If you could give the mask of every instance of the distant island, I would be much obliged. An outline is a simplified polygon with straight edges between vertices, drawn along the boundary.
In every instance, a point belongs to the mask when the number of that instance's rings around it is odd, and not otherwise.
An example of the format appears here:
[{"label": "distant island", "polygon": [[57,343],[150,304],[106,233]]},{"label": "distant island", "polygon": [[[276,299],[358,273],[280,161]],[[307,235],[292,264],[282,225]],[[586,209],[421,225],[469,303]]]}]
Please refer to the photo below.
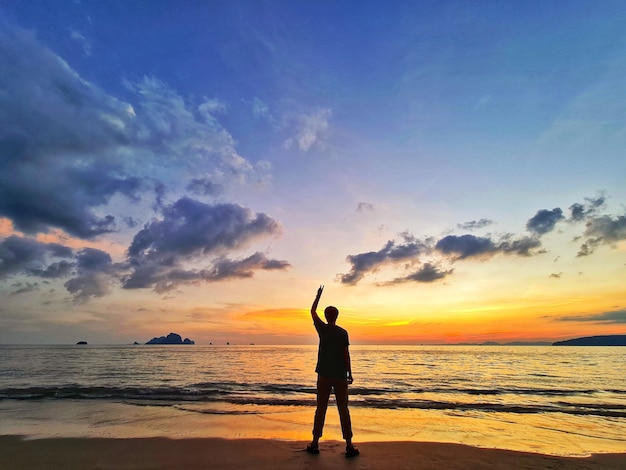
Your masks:
[{"label": "distant island", "polygon": [[546,346],[551,344],[548,342],[528,342],[518,341],[503,343],[493,342],[489,341],[479,344],[485,346]]},{"label": "distant island", "polygon": [[626,346],[626,335],[604,335],[600,336],[594,336],[577,338],[563,341],[554,342],[552,346]]},{"label": "distant island", "polygon": [[518,341],[502,343],[491,341],[487,341],[482,343],[455,343],[445,344],[443,345],[462,346],[549,346],[553,344],[549,342],[528,342]]},{"label": "distant island", "polygon": [[78,345],[86,345],[89,344],[85,341],[79,341],[75,344]]},{"label": "distant island", "polygon": [[181,336],[175,333],[171,333],[166,336],[156,337],[152,339],[145,344],[150,345],[178,345],[182,344],[187,345],[192,345],[196,342],[187,338],[183,340]]}]

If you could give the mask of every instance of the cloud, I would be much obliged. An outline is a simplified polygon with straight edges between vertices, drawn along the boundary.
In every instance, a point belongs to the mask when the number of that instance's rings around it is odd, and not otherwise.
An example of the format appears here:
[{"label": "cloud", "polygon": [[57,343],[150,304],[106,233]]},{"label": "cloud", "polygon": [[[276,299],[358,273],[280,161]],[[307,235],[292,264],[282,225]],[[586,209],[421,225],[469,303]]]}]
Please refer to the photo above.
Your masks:
[{"label": "cloud", "polygon": [[560,208],[555,208],[552,210],[539,210],[533,217],[529,219],[526,225],[527,230],[540,236],[545,234],[553,230],[557,222],[564,219],[563,212]]},{"label": "cloud", "polygon": [[584,234],[584,236],[598,239],[605,243],[614,243],[618,241],[626,239],[626,216],[614,216],[605,215],[589,219]]},{"label": "cloud", "polygon": [[53,263],[49,265],[44,269],[30,269],[28,274],[44,278],[61,278],[69,276],[72,272],[75,265],[74,263],[63,260],[62,261]]},{"label": "cloud", "polygon": [[112,285],[117,279],[117,267],[113,265],[111,257],[109,254],[101,250],[90,248],[85,248],[77,253],[76,260],[76,265],[77,275],[64,284],[69,293],[73,295],[75,303],[83,303],[93,298],[101,297],[110,293]]},{"label": "cloud", "polygon": [[[106,208],[116,194],[125,196],[136,204],[147,198],[156,198],[156,207],[161,207],[165,185],[187,186],[185,179],[195,178],[190,187],[196,191],[216,190],[230,185],[267,182],[270,168],[267,162],[252,164],[236,152],[234,139],[219,122],[218,116],[227,112],[227,104],[215,99],[206,99],[196,104],[187,102],[163,82],[153,77],[127,83],[129,103],[111,96],[82,78],[63,60],[39,42],[33,34],[2,22],[0,34],[0,90],[7,91],[0,94],[0,216],[10,219],[16,229],[30,235],[58,228],[75,237],[89,239],[118,230],[118,219],[123,223],[129,214],[117,214]],[[76,33],[74,39],[82,40]]]},{"label": "cloud", "polygon": [[[560,208],[549,210],[540,210],[527,221],[526,228],[531,232],[530,236],[510,233],[496,235],[478,236],[471,234],[447,235],[437,240],[431,237],[420,242],[408,233],[402,234],[402,241],[389,240],[381,250],[349,255],[345,258],[351,265],[350,272],[336,276],[341,283],[354,285],[361,281],[367,274],[378,271],[383,265],[403,263],[421,265],[420,269],[412,274],[377,285],[386,285],[404,282],[433,282],[453,274],[453,270],[443,267],[447,263],[455,263],[471,259],[487,259],[499,254],[526,257],[542,254],[546,252],[542,247],[541,236],[552,231],[557,223],[565,218]],[[566,220],[574,226],[583,221],[585,226],[583,234],[576,239],[584,239],[577,256],[589,256],[600,245],[611,245],[626,239],[626,215],[612,215],[600,213],[606,206],[606,195],[602,191],[597,197],[585,197],[584,202],[570,205],[570,217]],[[471,230],[485,227],[493,223],[491,219],[480,219],[456,225],[458,228]],[[564,273],[554,273],[549,276],[557,280]],[[427,260],[421,259],[427,256]]]},{"label": "cloud", "polygon": [[[111,283],[117,279],[117,267],[113,265],[110,255],[100,250],[89,248],[85,248],[75,253],[69,248],[55,243],[43,243],[33,239],[14,235],[7,238],[0,243],[0,279],[18,275],[24,275],[49,279],[57,279],[75,276],[65,282],[64,286],[77,302],[84,302],[94,297],[99,297],[109,293]],[[32,292],[39,285],[27,283],[25,286],[18,282],[20,288],[13,293]],[[53,260],[63,258],[57,262]]]},{"label": "cloud", "polygon": [[541,248],[541,242],[536,237],[516,237],[510,234],[504,235],[496,240],[490,237],[479,237],[471,234],[459,235],[448,235],[435,242],[431,237],[422,242],[408,233],[403,233],[401,243],[391,240],[380,250],[347,256],[347,261],[352,265],[349,273],[337,275],[340,282],[350,285],[356,285],[366,274],[377,271],[384,264],[396,264],[400,262],[421,263],[421,257],[425,255],[433,256],[438,254],[444,256],[437,263],[425,262],[420,270],[408,276],[393,280],[389,284],[411,281],[420,282],[432,282],[453,274],[453,269],[445,269],[441,267],[441,262],[455,262],[471,258],[482,258],[494,256],[499,253],[504,254],[523,256],[529,256],[540,253],[537,249]]},{"label": "cloud", "polygon": [[164,82],[155,77],[146,77],[136,82],[125,81],[126,87],[137,95],[137,102],[133,110],[135,114],[133,144],[151,166],[153,170],[157,170],[164,165],[179,172],[184,170],[194,175],[202,174],[202,178],[217,185],[242,184],[249,182],[265,182],[267,178],[268,162],[263,161],[254,165],[236,152],[235,141],[231,135],[220,123],[217,116],[225,114],[227,110],[226,104],[216,99],[206,99],[195,107],[187,102]]},{"label": "cloud", "polygon": [[265,119],[272,123],[276,121],[269,109],[268,105],[259,98],[255,97],[252,103],[252,111],[254,118]]},{"label": "cloud", "polygon": [[569,208],[570,212],[570,221],[577,222],[583,221],[588,217],[597,213],[601,208],[605,207],[606,197],[602,195],[594,198],[584,198],[586,203],[576,203],[572,204]]},{"label": "cloud", "polygon": [[258,270],[285,270],[292,265],[285,261],[268,259],[265,254],[256,251],[256,253],[244,259],[232,260],[226,257],[220,257],[213,261],[212,266],[206,269],[198,270],[188,270],[176,268],[172,269],[164,269],[154,270],[150,272],[150,283],[153,287],[155,292],[162,293],[170,291],[181,285],[188,284],[195,284],[199,282],[214,282],[232,279],[250,278],[254,276],[254,272]]},{"label": "cloud", "polygon": [[223,185],[214,182],[207,178],[203,177],[204,178],[196,178],[192,179],[187,188],[191,193],[206,196],[216,196],[223,193],[224,189]]},{"label": "cloud", "polygon": [[293,125],[295,134],[284,141],[284,146],[288,149],[296,145],[302,151],[307,151],[315,144],[320,145],[323,134],[329,126],[329,122],[332,115],[332,110],[325,108],[318,108],[309,112],[300,114],[293,118],[294,123]]},{"label": "cloud", "polygon": [[223,256],[223,252],[239,249],[257,239],[279,233],[280,225],[275,220],[263,213],[254,214],[248,209],[235,204],[222,204],[210,205],[188,198],[182,198],[165,209],[162,220],[153,220],[136,234],[128,250],[128,261],[133,271],[124,281],[124,288],[141,288],[152,287],[159,284],[162,291],[169,281],[176,285],[186,280],[193,281],[198,279],[213,280],[226,278],[226,273],[231,273],[235,277],[241,277],[242,272],[249,272],[253,269],[273,269],[278,266],[282,269],[289,264],[272,260],[261,260],[259,256],[248,258],[245,263],[238,263],[217,262],[211,274],[181,269],[183,262],[201,261],[208,256]]},{"label": "cloud", "polygon": [[585,230],[583,234],[584,242],[582,243],[577,255],[579,257],[587,256],[592,254],[599,245],[611,245],[622,240],[626,240],[626,216],[618,215],[620,216],[601,215],[603,216],[587,217]]},{"label": "cloud", "polygon": [[453,255],[460,259],[494,254],[498,249],[490,238],[473,236],[468,234],[460,236],[450,235],[439,240],[435,246],[437,250],[445,255]]},{"label": "cloud", "polygon": [[85,56],[92,56],[92,45],[90,41],[81,32],[76,30],[71,30],[70,35],[71,39],[77,42],[82,48]]},{"label": "cloud", "polygon": [[364,202],[359,202],[357,206],[356,212],[360,213],[369,212],[373,212],[374,210],[374,205],[370,203]]},{"label": "cloud", "polygon": [[235,261],[225,258],[220,258],[215,261],[212,270],[203,272],[203,279],[213,281],[234,278],[248,278],[253,276],[253,271],[258,269],[267,270],[283,270],[291,265],[285,261],[273,260],[268,259],[265,254],[256,251],[256,253],[244,259]]},{"label": "cloud", "polygon": [[26,282],[26,283],[17,282],[11,286],[17,289],[9,294],[11,295],[17,295],[39,291],[39,283],[30,283]]},{"label": "cloud", "polygon": [[626,324],[626,310],[617,310],[619,311],[606,312],[595,314],[568,316],[558,318],[558,321],[577,322],[586,322],[604,324]]},{"label": "cloud", "polygon": [[376,252],[368,252],[355,255],[349,255],[346,260],[352,265],[351,272],[338,276],[341,283],[352,285],[357,284],[367,273],[375,271],[381,266],[386,263],[396,263],[402,261],[415,260],[421,255],[429,252],[431,248],[428,243],[420,241],[407,234],[403,234],[403,240],[399,244],[392,240],[388,241],[386,245],[380,250]]},{"label": "cloud", "polygon": [[454,269],[444,269],[431,263],[425,263],[421,268],[405,277],[395,279],[387,284],[397,284],[406,282],[431,283],[440,280],[452,274]]},{"label": "cloud", "polygon": [[[0,242],[0,278],[6,278],[14,275],[21,274],[39,275],[43,277],[54,277],[43,275],[51,269],[45,266],[50,258],[69,258],[73,256],[72,250],[59,244],[51,243],[44,243],[28,238],[13,235]],[[67,271],[59,267],[53,269]]]},{"label": "cloud", "polygon": [[17,229],[29,234],[46,231],[52,226],[61,228],[74,236],[88,238],[114,230],[114,218],[96,215],[93,208],[104,204],[117,192],[133,197],[138,189],[138,180],[123,174],[113,158],[116,149],[128,145],[130,137],[128,105],[107,95],[78,76],[65,62],[38,43],[32,34],[16,29],[5,24],[0,33],[0,89],[10,91],[0,94],[0,215],[11,219]]},{"label": "cloud", "polygon": [[490,219],[483,218],[477,221],[475,220],[461,224],[457,224],[457,228],[470,231],[486,227],[495,223]]},{"label": "cloud", "polygon": [[505,235],[500,240],[496,241],[489,237],[479,237],[469,234],[459,236],[451,235],[445,237],[438,241],[435,246],[436,250],[445,255],[453,255],[457,260],[476,257],[492,256],[498,253],[513,254],[523,256],[531,256],[532,250],[538,248],[542,245],[538,239],[530,237],[524,237],[515,239],[512,235]]},{"label": "cloud", "polygon": [[[59,244],[40,242],[30,238],[13,235],[0,242],[0,278],[25,275],[49,279],[70,278],[63,284],[76,303],[82,303],[111,293],[113,287],[120,284],[127,288],[139,288],[152,287],[157,292],[165,292],[183,284],[252,277],[257,270],[286,270],[290,265],[287,261],[270,259],[260,251],[242,259],[231,260],[225,254],[239,249],[256,240],[279,233],[280,225],[266,214],[256,213],[236,204],[224,204],[210,205],[188,198],[182,198],[170,206],[164,207],[162,219],[152,221],[136,234],[127,251],[127,260],[115,264],[109,253],[95,248],[84,248],[75,253],[72,249]],[[35,290],[35,284],[25,286],[20,284],[14,294]],[[186,266],[202,261],[209,267],[204,269],[191,269]],[[211,263],[207,257],[215,258]]]}]

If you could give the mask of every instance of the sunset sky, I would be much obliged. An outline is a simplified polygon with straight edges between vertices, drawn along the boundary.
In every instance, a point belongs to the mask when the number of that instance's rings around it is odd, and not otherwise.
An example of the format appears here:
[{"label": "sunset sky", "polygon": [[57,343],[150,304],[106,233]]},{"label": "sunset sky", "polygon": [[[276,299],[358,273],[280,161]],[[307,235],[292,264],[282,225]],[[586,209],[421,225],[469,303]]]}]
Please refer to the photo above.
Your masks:
[{"label": "sunset sky", "polygon": [[201,344],[314,344],[317,340],[308,311],[319,284],[326,285],[320,306],[336,305],[353,344],[551,341],[589,335],[626,333],[626,3],[622,1],[160,1],[27,1],[0,1],[0,343],[55,343],[126,344],[176,332]]}]

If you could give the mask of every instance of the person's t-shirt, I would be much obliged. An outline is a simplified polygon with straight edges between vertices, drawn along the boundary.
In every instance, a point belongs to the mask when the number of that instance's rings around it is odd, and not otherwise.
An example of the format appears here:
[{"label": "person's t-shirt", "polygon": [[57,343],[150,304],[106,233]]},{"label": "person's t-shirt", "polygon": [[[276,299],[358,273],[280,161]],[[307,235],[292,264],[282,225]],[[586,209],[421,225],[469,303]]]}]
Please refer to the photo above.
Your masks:
[{"label": "person's t-shirt", "polygon": [[322,320],[313,322],[317,331],[320,339],[318,351],[318,359],[315,371],[320,375],[331,378],[347,378],[347,370],[344,353],[349,344],[348,334],[346,330],[336,325],[325,324]]}]

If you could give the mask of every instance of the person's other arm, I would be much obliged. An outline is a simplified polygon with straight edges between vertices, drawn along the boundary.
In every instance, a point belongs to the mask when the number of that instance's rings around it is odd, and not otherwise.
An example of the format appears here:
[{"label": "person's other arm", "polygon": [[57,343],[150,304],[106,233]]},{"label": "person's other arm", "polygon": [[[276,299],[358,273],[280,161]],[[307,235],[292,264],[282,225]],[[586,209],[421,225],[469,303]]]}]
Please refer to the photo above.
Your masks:
[{"label": "person's other arm", "polygon": [[351,367],[351,362],[349,350],[349,348],[346,344],[344,351],[344,359],[347,371],[347,380],[349,384],[353,384],[353,379]]},{"label": "person's other arm", "polygon": [[318,289],[315,299],[311,307],[311,314],[314,324],[319,323],[323,323],[323,322],[317,313],[317,307],[323,291],[324,287],[322,284]]}]

